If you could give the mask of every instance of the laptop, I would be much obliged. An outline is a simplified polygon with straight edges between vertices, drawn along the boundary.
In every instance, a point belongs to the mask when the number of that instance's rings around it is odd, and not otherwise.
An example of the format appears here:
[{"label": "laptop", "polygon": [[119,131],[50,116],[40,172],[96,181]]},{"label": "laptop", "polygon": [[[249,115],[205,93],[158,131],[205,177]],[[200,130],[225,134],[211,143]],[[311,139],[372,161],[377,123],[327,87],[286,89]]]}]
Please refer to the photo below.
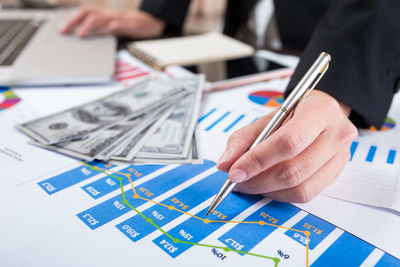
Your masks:
[{"label": "laptop", "polygon": [[116,42],[115,38],[110,36],[94,36],[81,40],[72,35],[59,35],[59,25],[71,14],[71,10],[49,11],[11,10],[13,11],[0,11],[0,86],[49,85],[84,84],[102,83],[110,81],[113,73],[115,64]]}]

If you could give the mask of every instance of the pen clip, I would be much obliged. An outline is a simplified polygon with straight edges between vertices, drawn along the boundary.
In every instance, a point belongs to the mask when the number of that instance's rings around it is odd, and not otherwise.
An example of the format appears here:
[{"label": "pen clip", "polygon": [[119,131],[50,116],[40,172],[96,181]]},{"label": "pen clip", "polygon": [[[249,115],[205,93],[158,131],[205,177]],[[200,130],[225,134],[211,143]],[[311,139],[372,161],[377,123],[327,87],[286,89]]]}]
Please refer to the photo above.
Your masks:
[{"label": "pen clip", "polygon": [[316,85],[320,80],[328,68],[329,67],[329,63],[326,63],[324,66],[315,78],[308,89],[305,92],[299,100],[298,103],[302,102],[309,94],[314,88]]}]

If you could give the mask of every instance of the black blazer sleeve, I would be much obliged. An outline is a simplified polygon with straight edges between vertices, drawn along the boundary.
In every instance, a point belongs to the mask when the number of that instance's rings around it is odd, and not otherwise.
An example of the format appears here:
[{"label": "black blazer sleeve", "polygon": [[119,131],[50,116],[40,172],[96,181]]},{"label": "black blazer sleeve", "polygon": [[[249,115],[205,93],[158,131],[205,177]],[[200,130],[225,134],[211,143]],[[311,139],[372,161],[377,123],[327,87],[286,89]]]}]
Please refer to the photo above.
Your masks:
[{"label": "black blazer sleeve", "polygon": [[166,25],[163,36],[177,36],[182,34],[182,29],[187,12],[191,0],[143,0],[140,9],[164,21]]},{"label": "black blazer sleeve", "polygon": [[328,70],[317,86],[318,89],[324,91],[352,108],[350,118],[357,127],[366,127],[373,125],[380,128],[384,121],[392,100],[400,73],[400,0],[334,0],[319,22],[313,35],[301,57],[300,62],[288,86],[286,94],[290,92],[316,58],[320,52],[325,51],[331,54],[332,59]]}]

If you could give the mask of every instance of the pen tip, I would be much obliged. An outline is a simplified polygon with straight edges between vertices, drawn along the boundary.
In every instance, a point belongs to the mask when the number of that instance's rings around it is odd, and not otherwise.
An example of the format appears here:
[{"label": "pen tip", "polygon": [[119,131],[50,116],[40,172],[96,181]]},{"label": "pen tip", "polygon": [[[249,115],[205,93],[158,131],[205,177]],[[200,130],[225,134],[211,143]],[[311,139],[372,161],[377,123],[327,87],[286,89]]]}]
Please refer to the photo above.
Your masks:
[{"label": "pen tip", "polygon": [[208,210],[206,214],[207,217],[211,212],[211,210]]}]

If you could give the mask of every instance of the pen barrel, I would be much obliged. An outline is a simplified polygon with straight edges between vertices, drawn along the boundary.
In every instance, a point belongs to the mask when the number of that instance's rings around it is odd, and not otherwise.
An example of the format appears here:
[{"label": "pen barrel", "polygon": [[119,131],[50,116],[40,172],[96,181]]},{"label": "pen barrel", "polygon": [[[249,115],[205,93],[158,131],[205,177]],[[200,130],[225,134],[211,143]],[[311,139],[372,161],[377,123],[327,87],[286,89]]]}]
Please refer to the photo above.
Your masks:
[{"label": "pen barrel", "polygon": [[289,114],[300,101],[304,99],[308,95],[318,82],[326,71],[329,65],[331,58],[328,53],[322,52],[317,59],[303,77],[289,95],[281,106],[285,110],[287,110]]},{"label": "pen barrel", "polygon": [[282,124],[286,118],[299,102],[306,98],[321,78],[327,69],[331,58],[329,54],[322,52],[314,63],[297,85],[289,95],[257,138],[249,149],[252,149],[258,144],[264,140],[276,131]]}]

